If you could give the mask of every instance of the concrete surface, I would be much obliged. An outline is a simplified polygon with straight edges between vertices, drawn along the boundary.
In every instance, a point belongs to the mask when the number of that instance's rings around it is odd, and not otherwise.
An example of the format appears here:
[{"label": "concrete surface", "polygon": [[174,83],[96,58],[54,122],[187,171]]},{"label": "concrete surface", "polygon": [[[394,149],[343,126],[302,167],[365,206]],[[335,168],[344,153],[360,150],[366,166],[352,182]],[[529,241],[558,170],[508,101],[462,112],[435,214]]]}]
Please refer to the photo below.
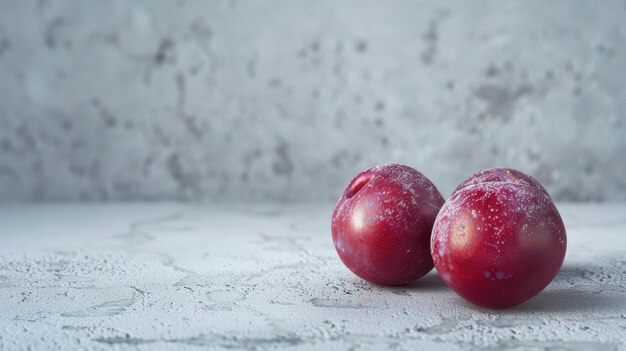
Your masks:
[{"label": "concrete surface", "polygon": [[9,200],[319,200],[335,200],[352,174],[378,163],[399,162],[414,166],[431,178],[447,196],[464,177],[484,168],[499,166],[517,167],[537,177],[557,200],[626,200],[626,87],[626,4],[618,0],[444,1],[278,0],[274,1],[198,0],[78,1],[0,0],[0,200]]},{"label": "concrete surface", "polygon": [[481,309],[467,303],[448,289],[434,272],[408,286],[393,288],[376,287],[361,281],[342,266],[332,246],[329,229],[331,206],[187,206],[172,204],[148,205],[74,205],[0,206],[0,350],[92,349],[97,350],[177,350],[181,349],[238,350],[341,350],[626,350],[626,246],[626,204],[598,205],[559,205],[569,233],[569,248],[563,269],[554,282],[537,297],[513,309],[497,311]]}]

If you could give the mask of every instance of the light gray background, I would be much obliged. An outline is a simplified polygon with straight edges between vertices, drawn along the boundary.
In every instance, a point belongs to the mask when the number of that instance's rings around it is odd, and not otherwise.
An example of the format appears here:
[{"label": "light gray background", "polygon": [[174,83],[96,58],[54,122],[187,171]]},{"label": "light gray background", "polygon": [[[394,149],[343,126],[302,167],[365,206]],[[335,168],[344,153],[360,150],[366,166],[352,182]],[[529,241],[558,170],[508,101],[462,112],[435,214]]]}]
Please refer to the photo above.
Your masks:
[{"label": "light gray background", "polygon": [[399,162],[413,166],[431,178],[447,197],[456,184],[473,172],[492,166],[513,166],[536,176],[557,200],[626,200],[626,3],[622,1],[293,1],[24,1],[0,0],[0,200],[163,200],[174,199],[216,201],[334,200],[355,172],[381,162]]}]

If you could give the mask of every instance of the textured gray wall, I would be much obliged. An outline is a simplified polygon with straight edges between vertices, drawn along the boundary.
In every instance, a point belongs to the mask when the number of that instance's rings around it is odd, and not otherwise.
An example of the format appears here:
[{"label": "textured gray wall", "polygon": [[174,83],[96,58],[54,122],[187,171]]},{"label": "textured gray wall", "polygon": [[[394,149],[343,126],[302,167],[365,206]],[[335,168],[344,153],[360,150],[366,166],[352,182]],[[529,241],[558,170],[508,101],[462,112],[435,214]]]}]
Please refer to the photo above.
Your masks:
[{"label": "textured gray wall", "polygon": [[432,179],[446,195],[468,174],[490,166],[513,166],[536,176],[558,200],[626,200],[626,3],[622,1],[319,1],[297,0],[265,1],[0,1],[0,200],[122,200],[126,199],[253,200],[334,200],[354,173],[379,162],[401,162],[416,167]]}]

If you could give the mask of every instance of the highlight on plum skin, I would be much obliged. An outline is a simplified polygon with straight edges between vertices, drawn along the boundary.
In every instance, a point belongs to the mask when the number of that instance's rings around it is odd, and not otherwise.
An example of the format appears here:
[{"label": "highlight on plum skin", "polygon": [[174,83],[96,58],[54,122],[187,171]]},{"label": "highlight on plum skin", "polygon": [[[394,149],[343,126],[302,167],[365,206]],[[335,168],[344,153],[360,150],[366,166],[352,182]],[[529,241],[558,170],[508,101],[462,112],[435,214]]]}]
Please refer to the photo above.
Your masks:
[{"label": "highlight on plum skin", "polygon": [[482,183],[491,182],[504,182],[521,184],[535,187],[542,191],[549,196],[547,190],[533,177],[518,170],[510,168],[490,168],[476,173],[462,181],[460,185],[456,188],[453,194],[466,187]]},{"label": "highlight on plum skin", "polygon": [[455,192],[442,208],[435,222],[431,242],[431,251],[436,269],[446,284],[461,296],[472,303],[489,308],[506,308],[522,303],[540,293],[556,276],[564,260],[566,249],[566,232],[560,215],[554,204],[543,188],[516,182],[495,181],[469,185]]},{"label": "highlight on plum skin", "polygon": [[333,212],[331,226],[333,242],[340,259],[357,276],[372,283],[382,285],[403,285],[419,278],[432,270],[433,264],[430,252],[430,236],[435,218],[444,201],[442,195],[428,178],[413,168],[397,164],[383,164],[368,169],[358,174],[348,183]]}]

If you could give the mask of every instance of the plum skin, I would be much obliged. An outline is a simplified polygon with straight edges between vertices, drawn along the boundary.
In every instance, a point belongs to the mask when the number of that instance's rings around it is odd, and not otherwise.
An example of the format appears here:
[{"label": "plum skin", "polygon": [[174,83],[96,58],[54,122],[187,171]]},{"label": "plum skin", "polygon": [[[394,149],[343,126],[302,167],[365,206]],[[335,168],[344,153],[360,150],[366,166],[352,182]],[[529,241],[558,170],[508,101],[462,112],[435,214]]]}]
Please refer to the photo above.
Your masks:
[{"label": "plum skin", "polygon": [[332,215],[331,228],[334,246],[342,262],[355,274],[365,280],[378,285],[402,285],[417,279],[432,270],[433,264],[430,252],[430,236],[435,218],[444,201],[441,194],[430,180],[418,171],[408,166],[396,164],[383,164],[368,169],[356,175],[349,183],[338,201]]},{"label": "plum skin", "polygon": [[491,182],[506,182],[522,184],[535,187],[539,189],[549,196],[549,195],[545,188],[533,177],[518,170],[510,168],[489,168],[474,174],[462,181],[453,193],[453,194],[466,187],[482,183]]},{"label": "plum skin", "polygon": [[465,299],[477,305],[489,308],[506,308],[522,303],[538,294],[554,279],[564,260],[566,249],[566,233],[563,222],[554,204],[543,188],[521,183],[495,181],[469,185],[455,192],[442,208],[435,222],[431,242],[431,251],[436,269],[446,284]]}]

